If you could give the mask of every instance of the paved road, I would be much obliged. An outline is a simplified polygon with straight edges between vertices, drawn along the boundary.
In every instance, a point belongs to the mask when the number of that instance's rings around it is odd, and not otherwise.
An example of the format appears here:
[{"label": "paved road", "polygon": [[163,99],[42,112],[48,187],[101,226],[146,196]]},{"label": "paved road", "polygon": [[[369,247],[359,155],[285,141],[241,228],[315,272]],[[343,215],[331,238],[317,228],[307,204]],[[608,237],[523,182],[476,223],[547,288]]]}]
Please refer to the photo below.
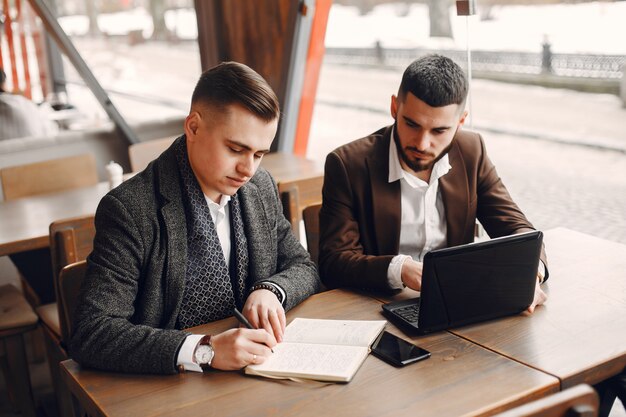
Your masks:
[{"label": "paved road", "polygon": [[[618,97],[504,84],[476,79],[473,85],[474,96],[473,103],[475,128],[484,135],[491,158],[512,195],[537,228],[546,229],[561,226],[626,244],[626,109],[622,108]],[[385,71],[330,66],[326,64],[322,71],[318,93],[318,101],[313,120],[308,154],[310,158],[322,160],[329,151],[342,144],[363,136],[392,122],[388,112],[390,97],[396,90],[401,74]],[[511,133],[493,133],[505,130]]]}]

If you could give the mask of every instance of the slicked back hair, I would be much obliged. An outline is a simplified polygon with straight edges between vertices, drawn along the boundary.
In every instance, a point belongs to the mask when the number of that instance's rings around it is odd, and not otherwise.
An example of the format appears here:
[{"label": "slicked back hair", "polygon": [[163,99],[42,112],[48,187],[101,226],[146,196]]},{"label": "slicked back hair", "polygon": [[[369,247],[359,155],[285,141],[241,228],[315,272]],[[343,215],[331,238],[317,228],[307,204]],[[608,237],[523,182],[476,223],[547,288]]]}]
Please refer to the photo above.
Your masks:
[{"label": "slicked back hair", "polygon": [[207,104],[219,110],[225,110],[227,106],[234,104],[240,104],[260,119],[269,122],[278,118],[280,114],[279,104],[275,93],[263,77],[246,65],[235,62],[224,62],[204,72],[197,83],[192,95],[192,106],[199,104]]},{"label": "slicked back hair", "polygon": [[468,91],[467,80],[464,71],[452,59],[436,54],[430,54],[413,61],[404,72],[398,93],[398,98],[403,101],[408,91],[431,107],[441,107],[457,103],[463,109]]}]

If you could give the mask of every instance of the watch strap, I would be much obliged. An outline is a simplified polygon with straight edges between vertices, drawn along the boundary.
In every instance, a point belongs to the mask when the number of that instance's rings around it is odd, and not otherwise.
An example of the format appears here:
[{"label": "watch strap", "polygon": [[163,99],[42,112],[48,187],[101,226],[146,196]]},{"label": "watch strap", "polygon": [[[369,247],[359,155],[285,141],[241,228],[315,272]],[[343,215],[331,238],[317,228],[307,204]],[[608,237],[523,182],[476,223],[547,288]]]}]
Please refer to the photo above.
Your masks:
[{"label": "watch strap", "polygon": [[[204,335],[200,340],[198,343],[198,346],[205,345],[210,346],[212,350],[213,348],[213,347],[211,343],[211,335]],[[211,368],[211,363],[198,365],[205,371]],[[215,354],[215,351],[213,350],[213,355],[211,361],[212,362],[213,359]]]}]

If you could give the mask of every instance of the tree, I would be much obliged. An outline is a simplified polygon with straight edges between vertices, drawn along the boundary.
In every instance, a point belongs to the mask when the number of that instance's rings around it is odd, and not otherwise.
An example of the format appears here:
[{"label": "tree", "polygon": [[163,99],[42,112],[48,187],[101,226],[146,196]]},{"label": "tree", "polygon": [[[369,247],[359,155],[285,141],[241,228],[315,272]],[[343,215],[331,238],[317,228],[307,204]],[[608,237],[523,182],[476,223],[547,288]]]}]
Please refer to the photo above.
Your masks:
[{"label": "tree", "polygon": [[91,0],[85,0],[84,2],[85,6],[85,10],[88,17],[89,25],[88,33],[92,36],[96,36],[101,33],[98,25],[97,18],[97,11],[95,1]]},{"label": "tree", "polygon": [[149,0],[149,8],[153,23],[154,30],[152,36],[153,40],[154,39],[162,40],[167,38],[167,29],[164,18],[166,9],[165,4],[165,0]]},{"label": "tree", "polygon": [[452,4],[452,0],[428,0],[427,2],[429,11],[430,31],[430,37],[447,37],[452,38],[452,32],[450,16],[450,8]]}]

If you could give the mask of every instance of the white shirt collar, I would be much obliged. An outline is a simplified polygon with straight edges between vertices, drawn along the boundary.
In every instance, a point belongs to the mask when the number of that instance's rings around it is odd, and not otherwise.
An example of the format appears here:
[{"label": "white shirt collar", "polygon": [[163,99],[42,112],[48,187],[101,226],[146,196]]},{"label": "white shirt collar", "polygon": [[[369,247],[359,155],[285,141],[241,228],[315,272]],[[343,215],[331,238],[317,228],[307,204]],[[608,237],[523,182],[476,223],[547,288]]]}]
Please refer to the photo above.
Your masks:
[{"label": "white shirt collar", "polygon": [[[415,187],[423,186],[428,184],[402,168],[394,138],[394,128],[392,127],[389,152],[389,171],[388,182],[390,183],[404,178],[410,186]],[[430,179],[430,184],[431,184],[447,173],[451,168],[448,155],[447,154],[434,164]]]},{"label": "white shirt collar", "polygon": [[215,224],[219,223],[224,219],[226,215],[225,208],[231,198],[230,196],[222,194],[219,203],[214,202],[214,201],[205,195],[204,196],[209,208],[211,216]]}]

